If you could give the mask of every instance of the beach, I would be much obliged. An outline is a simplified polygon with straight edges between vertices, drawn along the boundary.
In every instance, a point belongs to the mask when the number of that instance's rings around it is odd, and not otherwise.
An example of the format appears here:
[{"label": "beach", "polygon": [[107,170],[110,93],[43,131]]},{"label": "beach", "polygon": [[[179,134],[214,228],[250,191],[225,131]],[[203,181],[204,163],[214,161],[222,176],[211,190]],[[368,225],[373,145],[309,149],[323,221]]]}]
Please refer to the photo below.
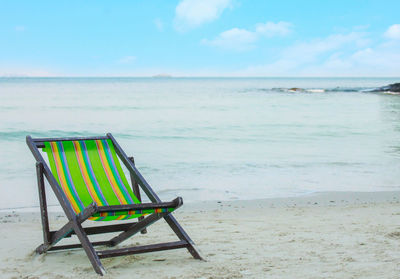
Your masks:
[{"label": "beach", "polygon": [[[280,198],[240,201],[208,201],[187,203],[173,214],[196,243],[206,261],[194,260],[187,251],[183,249],[105,259],[101,260],[107,272],[103,278],[400,278],[400,192],[326,192],[292,198]],[[36,255],[33,251],[43,241],[39,213],[38,209],[33,211],[3,210],[0,215],[1,250],[0,261],[1,278],[100,278],[93,270],[84,252],[80,249],[68,251],[50,252],[45,255]],[[160,221],[148,228],[148,233],[144,235],[138,234],[119,247],[176,240],[165,222]],[[51,212],[50,217],[51,228],[55,229],[61,227],[66,221],[62,212]],[[99,224],[88,221],[87,225]],[[101,236],[111,238],[111,234]],[[99,239],[97,235],[91,239]]]},{"label": "beach", "polygon": [[0,47],[0,279],[95,279],[193,279],[275,278],[280,279],[400,279],[400,38],[399,1],[310,1],[275,1],[207,0],[136,1],[2,1],[0,12],[1,42]]}]

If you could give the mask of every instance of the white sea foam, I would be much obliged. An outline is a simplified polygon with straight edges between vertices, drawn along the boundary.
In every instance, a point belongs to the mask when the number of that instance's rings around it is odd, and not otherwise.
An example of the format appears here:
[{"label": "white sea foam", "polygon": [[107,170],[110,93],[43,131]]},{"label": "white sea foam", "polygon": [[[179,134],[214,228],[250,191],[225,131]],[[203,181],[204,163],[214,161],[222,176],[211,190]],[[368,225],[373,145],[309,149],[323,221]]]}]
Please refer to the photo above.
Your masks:
[{"label": "white sea foam", "polygon": [[325,89],[308,89],[305,91],[312,93],[324,93],[325,91]]}]

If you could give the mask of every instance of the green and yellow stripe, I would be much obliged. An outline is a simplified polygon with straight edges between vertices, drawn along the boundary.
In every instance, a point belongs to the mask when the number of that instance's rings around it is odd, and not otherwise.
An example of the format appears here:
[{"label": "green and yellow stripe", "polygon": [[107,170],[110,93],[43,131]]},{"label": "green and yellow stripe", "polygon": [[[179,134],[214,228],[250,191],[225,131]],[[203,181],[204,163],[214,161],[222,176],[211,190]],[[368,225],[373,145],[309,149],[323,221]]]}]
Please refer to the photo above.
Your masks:
[{"label": "green and yellow stripe", "polygon": [[119,174],[116,168],[115,163],[110,153],[110,149],[107,141],[103,140],[95,140],[97,148],[103,168],[105,172],[109,182],[112,188],[120,203],[120,204],[124,204],[133,203],[132,199],[129,195],[127,190],[123,183]]},{"label": "green and yellow stripe", "polygon": [[[94,201],[98,206],[141,203],[133,193],[122,169],[111,140],[84,140],[82,141],[45,142],[45,146],[44,150],[47,154],[52,172],[71,205],[73,209],[77,214]],[[174,208],[163,209],[136,210],[121,212],[110,212],[98,213],[94,215],[89,219],[96,221],[105,221],[129,219],[134,218],[153,213],[172,212]]]},{"label": "green and yellow stripe", "polygon": [[52,152],[53,158],[55,163],[57,175],[60,184],[63,190],[71,204],[72,207],[75,212],[78,213],[84,208],[84,206],[77,193],[73,182],[71,176],[67,161],[66,160],[65,155],[63,151],[63,145],[59,142],[51,142],[50,145]]}]

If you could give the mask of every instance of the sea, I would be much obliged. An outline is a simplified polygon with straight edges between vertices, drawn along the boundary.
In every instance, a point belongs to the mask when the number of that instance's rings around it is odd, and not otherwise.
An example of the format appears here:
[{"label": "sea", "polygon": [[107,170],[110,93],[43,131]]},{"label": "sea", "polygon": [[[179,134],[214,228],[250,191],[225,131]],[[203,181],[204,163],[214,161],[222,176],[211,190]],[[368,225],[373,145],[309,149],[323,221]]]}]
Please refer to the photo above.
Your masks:
[{"label": "sea", "polygon": [[[117,78],[0,78],[0,209],[38,207],[38,198],[35,171],[35,161],[25,142],[25,136],[42,137],[94,136],[111,132],[128,155],[134,156],[138,169],[164,201],[181,195],[185,202],[212,200],[242,200],[298,196],[327,191],[400,191],[400,95],[372,92],[371,89],[400,81],[395,78]],[[57,202],[47,184],[50,206]]]}]

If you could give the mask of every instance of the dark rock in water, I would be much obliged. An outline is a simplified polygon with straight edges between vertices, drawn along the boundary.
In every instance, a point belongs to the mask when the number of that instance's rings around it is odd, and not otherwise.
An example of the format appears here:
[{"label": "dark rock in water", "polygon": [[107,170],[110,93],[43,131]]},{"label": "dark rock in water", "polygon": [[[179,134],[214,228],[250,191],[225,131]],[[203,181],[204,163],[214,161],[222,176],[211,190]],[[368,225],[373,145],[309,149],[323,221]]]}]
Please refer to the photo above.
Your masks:
[{"label": "dark rock in water", "polygon": [[372,92],[393,92],[400,93],[400,83],[394,83],[389,85],[377,88],[371,91]]},{"label": "dark rock in water", "polygon": [[290,88],[287,90],[292,91],[303,91],[303,89],[301,88],[293,87],[295,88]]}]

